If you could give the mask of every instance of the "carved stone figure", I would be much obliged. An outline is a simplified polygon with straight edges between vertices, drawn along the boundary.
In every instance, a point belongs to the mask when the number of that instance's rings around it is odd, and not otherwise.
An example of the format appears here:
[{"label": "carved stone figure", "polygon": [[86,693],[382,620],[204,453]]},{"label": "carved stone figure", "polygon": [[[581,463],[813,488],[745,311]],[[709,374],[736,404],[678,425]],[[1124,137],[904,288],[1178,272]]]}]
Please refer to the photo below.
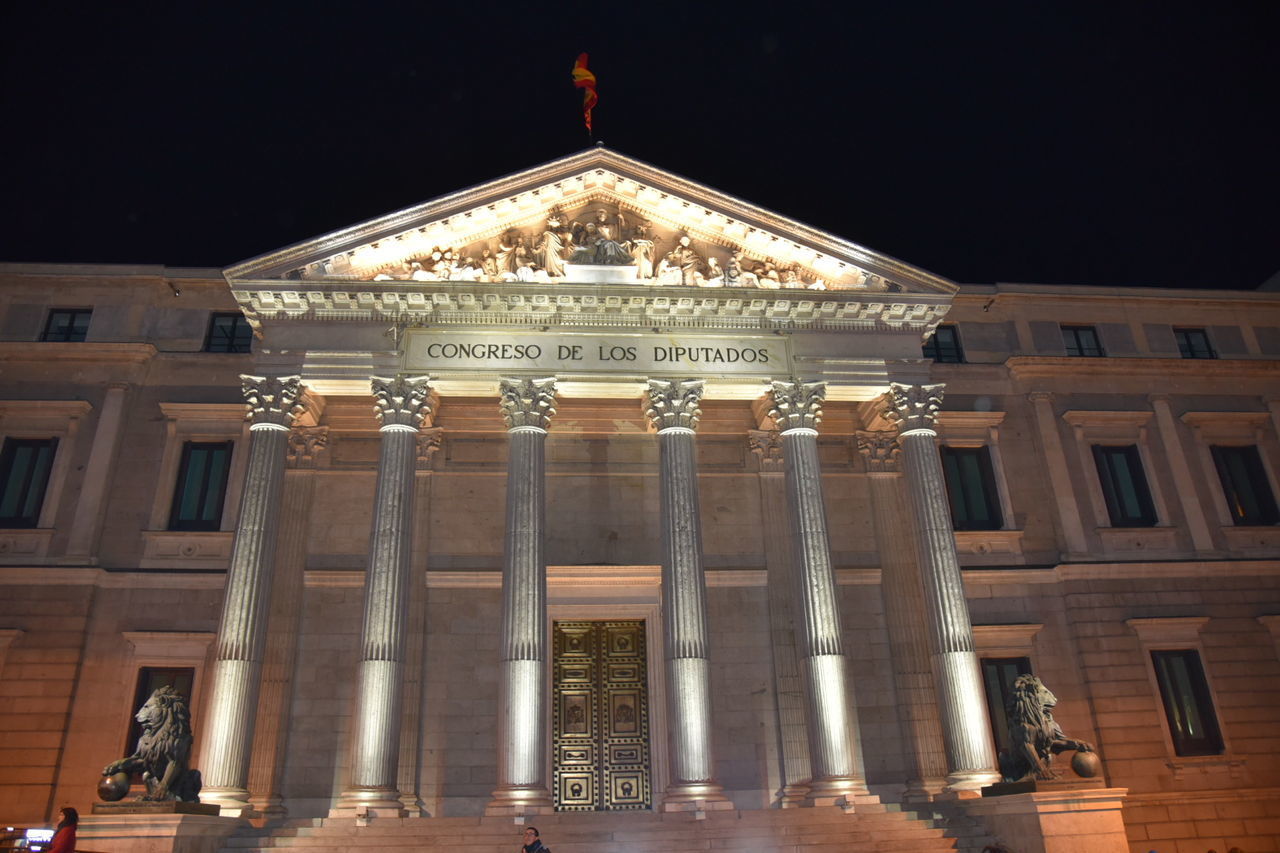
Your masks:
[{"label": "carved stone figure", "polygon": [[177,801],[198,802],[202,782],[200,772],[187,766],[193,740],[187,699],[168,685],[154,691],[134,718],[142,725],[143,731],[133,755],[107,765],[101,773],[105,777],[120,773],[142,772],[147,792],[138,799],[148,801]]},{"label": "carved stone figure", "polygon": [[571,262],[575,264],[620,266],[633,264],[634,260],[624,247],[613,240],[607,226],[603,229],[595,222],[588,222],[583,232],[582,244],[572,255]]},{"label": "carved stone figure", "polygon": [[548,276],[561,278],[564,274],[563,258],[564,242],[561,233],[562,221],[558,216],[552,215],[547,219],[547,228],[541,236],[535,253],[535,259]]},{"label": "carved stone figure", "polygon": [[1058,700],[1035,675],[1021,675],[1015,680],[1012,693],[1006,705],[1009,732],[1012,742],[1011,754],[1002,753],[1000,759],[1002,773],[1005,781],[1014,782],[1028,779],[1051,780],[1058,777],[1051,767],[1053,755],[1070,750],[1091,753],[1094,747],[1087,742],[1067,738],[1051,715]]},{"label": "carved stone figure", "polygon": [[637,277],[643,280],[654,278],[654,264],[655,242],[649,238],[648,229],[648,223],[642,222],[637,224],[628,245],[630,254],[634,260],[637,267]]},{"label": "carved stone figure", "polygon": [[692,248],[691,239],[686,235],[680,237],[678,243],[668,257],[673,266],[678,266],[681,273],[681,284],[688,285],[696,285],[698,278],[703,276],[705,269],[704,259]]}]

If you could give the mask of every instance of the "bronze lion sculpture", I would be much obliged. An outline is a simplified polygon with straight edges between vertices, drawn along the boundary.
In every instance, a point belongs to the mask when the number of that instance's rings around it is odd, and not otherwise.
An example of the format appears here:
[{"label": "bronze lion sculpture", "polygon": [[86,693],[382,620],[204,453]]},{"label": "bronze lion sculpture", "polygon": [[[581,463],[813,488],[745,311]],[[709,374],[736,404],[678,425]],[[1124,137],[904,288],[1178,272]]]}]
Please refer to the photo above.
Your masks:
[{"label": "bronze lion sculpture", "polygon": [[1093,746],[1087,742],[1067,738],[1051,714],[1058,700],[1035,675],[1021,675],[1014,681],[1013,690],[1006,707],[1009,732],[1012,744],[1010,753],[1001,753],[1001,770],[1005,781],[1014,782],[1027,779],[1050,780],[1058,778],[1052,767],[1052,756],[1068,750],[1093,753]]},{"label": "bronze lion sculpture", "polygon": [[107,765],[102,772],[103,777],[122,772],[131,773],[142,772],[147,791],[139,799],[149,801],[164,801],[173,800],[197,802],[202,783],[200,771],[187,767],[193,740],[186,698],[167,685],[154,691],[134,718],[142,725],[142,732],[133,755]]}]

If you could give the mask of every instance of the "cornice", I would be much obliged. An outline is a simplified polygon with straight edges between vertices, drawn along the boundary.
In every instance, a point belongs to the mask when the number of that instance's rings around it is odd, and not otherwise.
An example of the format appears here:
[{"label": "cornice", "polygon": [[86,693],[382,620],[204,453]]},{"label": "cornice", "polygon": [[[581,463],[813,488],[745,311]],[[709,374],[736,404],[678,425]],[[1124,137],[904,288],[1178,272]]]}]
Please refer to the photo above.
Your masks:
[{"label": "cornice", "polygon": [[188,403],[160,402],[158,405],[166,419],[186,421],[242,421],[246,419],[246,406],[244,402],[234,403]]},{"label": "cornice", "polygon": [[923,335],[936,326],[949,311],[949,297],[938,294],[880,294],[864,291],[763,290],[736,288],[706,288],[642,285],[555,284],[549,285],[461,282],[313,282],[259,280],[232,284],[232,295],[251,322],[342,322],[392,324],[403,326],[538,326],[644,328],[658,324],[671,327],[743,329],[799,328],[822,331],[879,330],[909,331]]},{"label": "cornice", "polygon": [[77,400],[0,400],[0,417],[11,415],[24,415],[32,417],[71,419],[84,417],[94,408],[87,401]]},{"label": "cornice", "polygon": [[1034,356],[1016,356],[1004,362],[1014,380],[1059,378],[1075,380],[1090,376],[1139,379],[1200,378],[1280,380],[1280,360],[1258,359],[1239,359],[1119,358],[1114,357],[1096,358]]},{"label": "cornice", "polygon": [[1154,411],[1113,411],[1069,410],[1062,414],[1062,419],[1072,426],[1107,427],[1126,427],[1135,428],[1145,426],[1154,416]]},{"label": "cornice", "polygon": [[1048,568],[1026,569],[963,569],[962,575],[967,587],[979,585],[1026,584],[1053,584],[1068,581],[1091,580],[1162,580],[1171,578],[1280,577],[1280,560],[1225,560],[1213,561],[1126,563],[1066,563]]},{"label": "cornice", "polygon": [[225,571],[201,572],[184,571],[164,572],[109,571],[93,568],[41,566],[0,566],[0,586],[87,586],[112,589],[152,588],[165,589],[223,589],[225,582]]},{"label": "cornice", "polygon": [[0,342],[0,362],[80,363],[109,364],[142,364],[154,357],[158,351],[154,345],[142,343],[42,342],[20,341]]}]

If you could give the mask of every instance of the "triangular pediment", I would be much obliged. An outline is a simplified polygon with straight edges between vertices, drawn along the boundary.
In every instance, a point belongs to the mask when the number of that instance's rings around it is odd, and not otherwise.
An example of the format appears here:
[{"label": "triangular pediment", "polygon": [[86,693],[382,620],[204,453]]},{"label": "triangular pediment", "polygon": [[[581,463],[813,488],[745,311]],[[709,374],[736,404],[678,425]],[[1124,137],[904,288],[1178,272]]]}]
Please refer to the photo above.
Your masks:
[{"label": "triangular pediment", "polygon": [[957,289],[949,280],[597,145],[579,153],[237,264],[224,272],[229,281],[378,282],[467,281],[536,283],[597,282],[775,289],[839,290],[950,295]]}]

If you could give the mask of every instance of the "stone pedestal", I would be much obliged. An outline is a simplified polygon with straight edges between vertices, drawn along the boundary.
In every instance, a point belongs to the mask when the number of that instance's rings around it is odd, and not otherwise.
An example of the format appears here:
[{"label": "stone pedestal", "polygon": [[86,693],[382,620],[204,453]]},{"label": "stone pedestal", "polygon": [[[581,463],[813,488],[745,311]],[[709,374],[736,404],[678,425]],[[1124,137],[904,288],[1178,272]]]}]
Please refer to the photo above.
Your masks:
[{"label": "stone pedestal", "polygon": [[105,853],[218,853],[230,835],[250,824],[245,819],[194,814],[156,813],[132,814],[98,814],[95,806],[95,815],[82,817],[77,830],[77,848]]},{"label": "stone pedestal", "polygon": [[1076,788],[966,799],[960,801],[967,813],[983,822],[988,832],[1006,846],[1021,853],[1128,853],[1129,847],[1121,812],[1127,788]]}]

